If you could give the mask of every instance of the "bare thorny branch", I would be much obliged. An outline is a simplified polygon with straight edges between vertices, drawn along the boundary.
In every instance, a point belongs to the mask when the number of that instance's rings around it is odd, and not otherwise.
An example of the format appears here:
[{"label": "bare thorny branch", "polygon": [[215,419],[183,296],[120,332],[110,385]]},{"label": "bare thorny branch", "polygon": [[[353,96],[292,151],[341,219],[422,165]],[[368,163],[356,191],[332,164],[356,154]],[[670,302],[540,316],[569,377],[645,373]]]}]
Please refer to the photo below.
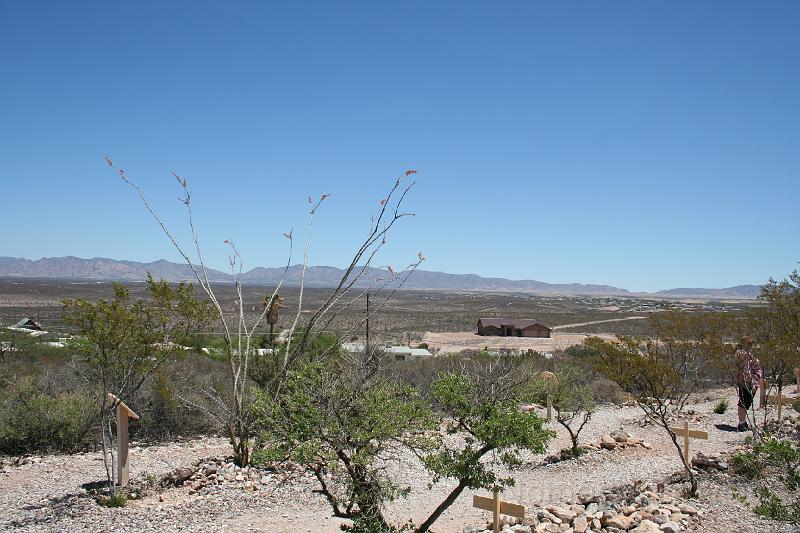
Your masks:
[{"label": "bare thorny branch", "polygon": [[[287,261],[279,282],[259,316],[249,326],[245,312],[242,285],[243,259],[230,238],[224,242],[231,250],[229,261],[237,298],[237,314],[234,329],[229,323],[222,306],[210,282],[192,211],[192,198],[187,179],[173,173],[182,191],[179,201],[186,206],[188,222],[197,260],[194,261],[152,206],[139,185],[128,177],[124,169],[117,169],[122,180],[134,189],[146,209],[187,264],[201,288],[211,302],[222,327],[232,388],[232,406],[228,407],[216,394],[212,394],[214,403],[221,407],[225,417],[228,421],[235,453],[238,445],[246,446],[249,433],[245,404],[245,397],[248,384],[249,359],[253,349],[252,339],[284,282],[292,261],[294,240],[292,231],[283,234],[289,241]],[[416,182],[404,187],[395,203],[391,200],[401,188],[404,179],[417,172],[411,169],[403,173],[395,182],[388,195],[381,201],[377,217],[372,217],[368,234],[357,249],[338,284],[325,303],[314,312],[302,329],[302,334],[296,346],[292,349],[295,334],[299,326],[304,298],[305,278],[308,267],[314,219],[318,209],[330,195],[324,193],[316,202],[309,196],[307,225],[299,287],[298,305],[288,332],[283,365],[274,389],[278,391],[290,367],[341,311],[333,309],[356,285],[367,272],[380,249],[385,245],[388,233],[397,221],[414,213],[401,211],[403,201]],[[378,291],[399,280],[383,301],[370,315],[379,312],[388,300],[403,284],[424,259],[420,252],[418,261],[410,265],[399,276],[390,266],[386,267],[391,277]],[[374,286],[377,280],[360,295],[346,303],[345,310]],[[112,160],[106,156],[107,165],[116,169]],[[366,317],[349,332],[364,323]],[[332,316],[323,322],[329,312]],[[230,426],[231,420],[236,428]]]}]

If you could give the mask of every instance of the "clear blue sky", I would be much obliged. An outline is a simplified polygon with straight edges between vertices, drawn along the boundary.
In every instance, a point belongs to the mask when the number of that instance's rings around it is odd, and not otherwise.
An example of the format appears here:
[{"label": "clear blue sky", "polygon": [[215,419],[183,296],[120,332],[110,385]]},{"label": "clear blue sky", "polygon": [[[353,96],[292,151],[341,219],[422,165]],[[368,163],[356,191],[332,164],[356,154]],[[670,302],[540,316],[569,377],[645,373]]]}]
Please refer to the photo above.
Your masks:
[{"label": "clear blue sky", "polygon": [[333,193],[329,204],[320,212],[311,263],[341,265],[367,227],[369,214],[395,176],[407,168],[419,169],[419,185],[409,202],[418,215],[393,235],[381,263],[407,264],[420,249],[428,258],[425,269],[557,282],[606,283],[641,291],[683,286],[721,287],[785,276],[800,258],[800,2],[783,2],[281,2],[46,2],[0,0],[0,177],[4,228],[0,237],[0,255],[108,257],[146,261],[178,258],[136,200],[101,159],[107,153],[141,183],[173,227],[184,228],[172,170],[190,179],[206,255],[213,267],[226,268],[225,237],[237,241],[249,267],[284,262],[284,230],[303,226],[306,196]]}]

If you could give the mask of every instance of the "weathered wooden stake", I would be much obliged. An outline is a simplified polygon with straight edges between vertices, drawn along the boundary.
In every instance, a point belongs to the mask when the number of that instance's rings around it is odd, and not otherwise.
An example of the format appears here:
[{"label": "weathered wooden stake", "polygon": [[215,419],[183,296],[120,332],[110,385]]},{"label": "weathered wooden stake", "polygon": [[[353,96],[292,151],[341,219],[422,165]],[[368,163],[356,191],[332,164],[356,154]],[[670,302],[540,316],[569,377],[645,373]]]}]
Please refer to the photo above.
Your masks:
[{"label": "weathered wooden stake", "polygon": [[544,371],[540,374],[543,379],[548,380],[547,401],[547,417],[549,421],[552,421],[552,385],[554,381],[558,381],[554,373],[548,371]]},{"label": "weathered wooden stake", "polygon": [[779,393],[774,397],[769,400],[777,405],[777,419],[780,424],[782,417],[782,405],[786,404],[791,405],[797,400],[794,398],[784,396]]},{"label": "weathered wooden stake", "polygon": [[684,436],[684,457],[686,465],[685,470],[688,477],[689,474],[688,470],[690,464],[689,446],[690,442],[689,438],[697,438],[707,440],[708,438],[708,432],[697,430],[690,430],[688,421],[684,421],[684,428],[673,427],[669,429],[677,436]]},{"label": "weathered wooden stake", "polygon": [[113,393],[108,393],[109,400],[116,404],[116,435],[117,457],[117,484],[121,487],[127,486],[129,479],[129,466],[128,462],[129,448],[128,423],[128,419],[131,418],[138,420],[139,416],[117,397]]},{"label": "weathered wooden stake", "polygon": [[476,495],[473,496],[473,507],[484,510],[493,512],[493,533],[500,533],[500,515],[503,514],[522,519],[524,519],[526,511],[526,507],[522,505],[501,500],[499,496],[499,489],[494,489],[492,498]]},{"label": "weathered wooden stake", "polygon": [[500,505],[499,490],[495,489],[493,492],[493,533],[499,533],[500,529]]},{"label": "weathered wooden stake", "polygon": [[767,403],[767,395],[766,391],[768,386],[768,381],[761,379],[760,396],[760,408],[765,408]]}]

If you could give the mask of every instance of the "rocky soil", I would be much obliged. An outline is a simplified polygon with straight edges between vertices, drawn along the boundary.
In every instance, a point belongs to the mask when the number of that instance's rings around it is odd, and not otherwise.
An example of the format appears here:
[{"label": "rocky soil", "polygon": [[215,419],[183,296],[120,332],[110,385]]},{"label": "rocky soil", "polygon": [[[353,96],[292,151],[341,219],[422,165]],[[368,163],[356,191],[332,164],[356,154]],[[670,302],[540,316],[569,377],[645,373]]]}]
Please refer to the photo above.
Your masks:
[{"label": "rocky soil", "polygon": [[[315,480],[298,471],[253,468],[239,469],[226,459],[229,449],[223,439],[203,438],[187,442],[148,447],[133,447],[130,455],[133,498],[125,508],[108,508],[97,505],[90,491],[105,477],[99,453],[30,458],[0,462],[0,531],[96,531],[139,532],[213,531],[338,532],[341,521],[332,517],[324,499],[314,492]],[[507,525],[506,531],[635,531],[639,533],[662,531],[734,532],[795,531],[790,527],[761,519],[732,497],[735,482],[725,473],[727,453],[744,442],[745,433],[735,433],[735,408],[720,416],[711,412],[716,401],[724,396],[735,406],[732,388],[701,395],[688,408],[691,427],[709,431],[709,440],[692,441],[693,452],[704,453],[696,464],[700,473],[700,499],[690,501],[683,497],[679,474],[682,469],[677,452],[662,430],[645,423],[637,407],[604,406],[597,411],[580,438],[590,449],[578,459],[555,461],[558,451],[570,445],[564,429],[554,425],[558,435],[544,455],[527,455],[525,464],[514,473],[517,485],[505,491],[501,498],[528,506],[525,523]],[[414,489],[409,497],[391,504],[386,512],[394,523],[421,521],[452,487],[441,482],[428,489],[429,477],[414,458],[405,456],[389,466],[390,471]],[[434,526],[437,533],[482,531],[490,514],[472,507],[473,492],[466,491]]]}]

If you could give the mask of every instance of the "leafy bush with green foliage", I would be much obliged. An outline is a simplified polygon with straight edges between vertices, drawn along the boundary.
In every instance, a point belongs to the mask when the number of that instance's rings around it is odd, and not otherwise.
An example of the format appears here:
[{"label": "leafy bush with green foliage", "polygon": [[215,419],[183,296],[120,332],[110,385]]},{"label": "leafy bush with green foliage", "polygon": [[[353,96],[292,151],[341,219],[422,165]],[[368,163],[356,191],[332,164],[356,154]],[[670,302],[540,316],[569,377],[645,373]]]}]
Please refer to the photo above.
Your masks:
[{"label": "leafy bush with green foliage", "polygon": [[274,397],[262,391],[256,391],[255,413],[260,425],[265,428],[256,461],[263,462],[289,460],[303,466],[317,478],[321,491],[331,506],[335,517],[355,519],[360,531],[388,531],[389,526],[382,514],[383,503],[408,494],[409,489],[388,478],[378,459],[394,453],[397,445],[421,451],[429,444],[422,432],[434,429],[434,420],[430,408],[413,389],[383,378],[368,364],[362,367],[363,372],[355,372],[341,364],[308,363],[291,372],[279,393]]},{"label": "leafy bush with green foliage", "polygon": [[[544,421],[534,414],[520,411],[520,403],[527,399],[534,373],[530,363],[511,356],[461,365],[461,370],[441,372],[430,385],[429,396],[423,396],[416,387],[397,381],[385,372],[386,361],[381,353],[358,356],[341,356],[325,362],[308,362],[291,370],[278,391],[256,391],[255,416],[262,431],[256,459],[260,462],[288,460],[301,465],[318,479],[320,493],[326,498],[336,516],[354,521],[346,530],[362,533],[404,531],[425,532],[466,488],[498,488],[513,485],[513,478],[497,476],[495,466],[513,468],[521,463],[521,449],[542,453],[553,432],[544,428]],[[455,479],[456,486],[419,526],[407,524],[399,528],[388,523],[383,515],[384,503],[407,494],[410,489],[385,474],[385,464],[398,458],[402,449],[413,451],[433,475],[434,482],[445,479]],[[444,427],[450,436],[443,438],[436,427]]]},{"label": "leafy bush with green foliage", "polygon": [[457,446],[445,439],[437,451],[426,456],[423,460],[426,467],[433,475],[434,482],[449,478],[457,481],[456,485],[416,531],[425,532],[458,497],[465,488],[490,490],[511,486],[515,483],[513,477],[499,478],[494,470],[495,465],[513,469],[521,464],[521,450],[543,453],[549,440],[555,436],[554,431],[544,428],[544,420],[531,412],[524,412],[519,408],[522,402],[529,400],[535,375],[531,357],[503,356],[487,363],[475,361],[458,372],[442,373],[432,385],[432,395],[448,434],[463,437],[463,446]]},{"label": "leafy bush with green foliage", "polygon": [[[749,479],[758,481],[755,492],[759,502],[753,509],[757,514],[777,520],[795,523],[800,523],[800,498],[796,495],[800,484],[800,442],[767,436],[762,439],[751,443],[751,449],[735,454],[731,459],[731,464],[735,472]],[[775,484],[776,479],[780,483],[779,490],[792,496],[791,501],[785,501],[779,493]]]},{"label": "leafy bush with green foliage", "polygon": [[92,441],[90,437],[91,432],[97,429],[98,405],[82,391],[66,392],[52,396],[37,389],[31,377],[24,377],[10,383],[3,390],[0,399],[0,453],[12,455],[52,452],[71,453],[87,448]]},{"label": "leafy bush with green foliage", "polygon": [[115,495],[117,485],[115,477],[112,426],[117,401],[131,402],[139,396],[140,391],[158,369],[175,355],[183,353],[183,347],[191,338],[210,324],[212,319],[210,302],[198,298],[191,283],[181,282],[174,286],[164,280],[157,281],[148,274],[147,286],[149,299],[133,299],[129,289],[120,283],[113,283],[114,298],[91,301],[82,297],[63,300],[62,315],[65,322],[76,329],[80,336],[79,340],[70,344],[69,348],[73,353],[73,364],[96,395],[98,427],[101,431],[104,465],[111,496]]}]

